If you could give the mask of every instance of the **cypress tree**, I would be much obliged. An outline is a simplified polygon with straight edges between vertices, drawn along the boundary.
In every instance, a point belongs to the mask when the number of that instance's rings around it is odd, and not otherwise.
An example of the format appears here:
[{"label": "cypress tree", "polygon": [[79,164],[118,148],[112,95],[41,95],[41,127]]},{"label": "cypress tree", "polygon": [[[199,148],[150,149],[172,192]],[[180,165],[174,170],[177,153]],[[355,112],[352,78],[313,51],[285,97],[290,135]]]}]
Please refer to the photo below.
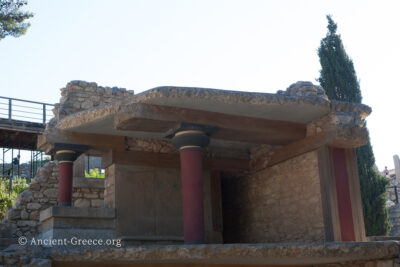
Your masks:
[{"label": "cypress tree", "polygon": [[[324,88],[329,99],[350,102],[361,103],[362,99],[360,88],[352,60],[350,59],[345,50],[340,35],[336,33],[337,29],[337,25],[328,14],[328,31],[326,37],[322,39],[318,51],[321,67],[319,81],[321,86]],[[386,187],[388,183],[386,179],[375,169],[375,160],[371,144],[369,138],[367,144],[361,147],[356,149],[357,160],[364,218],[366,232],[367,236],[376,235],[385,235],[388,233],[390,226],[388,215],[385,205],[386,199]]]}]

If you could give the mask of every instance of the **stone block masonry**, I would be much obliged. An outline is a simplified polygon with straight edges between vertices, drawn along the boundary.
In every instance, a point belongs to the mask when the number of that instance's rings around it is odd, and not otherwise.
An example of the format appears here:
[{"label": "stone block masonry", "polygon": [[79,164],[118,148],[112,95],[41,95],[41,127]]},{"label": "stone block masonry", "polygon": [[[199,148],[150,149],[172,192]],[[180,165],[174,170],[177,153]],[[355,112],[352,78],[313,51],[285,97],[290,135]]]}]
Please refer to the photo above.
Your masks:
[{"label": "stone block masonry", "polygon": [[[51,206],[57,205],[58,193],[58,166],[56,162],[52,161],[47,163],[37,171],[36,175],[29,187],[29,189],[21,193],[14,201],[14,206],[6,212],[6,216],[0,225],[0,237],[7,234],[2,232],[1,229],[4,228],[4,231],[11,232],[11,236],[16,237],[22,236],[31,237],[39,234],[39,216],[41,211]],[[102,207],[104,204],[104,179],[91,179],[79,177],[75,177],[74,180],[84,179],[95,180],[90,183],[82,183],[76,182],[77,186],[73,187],[73,202],[75,207]]]},{"label": "stone block masonry", "polygon": [[316,151],[312,151],[268,168],[251,175],[235,178],[224,176],[222,187],[224,218],[224,242],[232,243],[273,242],[307,242],[324,241],[324,227],[318,168],[318,159]]},{"label": "stone block masonry", "polygon": [[55,117],[49,124],[52,126],[56,124],[59,120],[68,115],[103,105],[112,103],[116,101],[127,99],[134,95],[134,91],[116,87],[106,87],[98,86],[96,82],[76,81],[70,81],[65,88],[61,88],[61,96],[60,103],[56,104],[53,110]]}]

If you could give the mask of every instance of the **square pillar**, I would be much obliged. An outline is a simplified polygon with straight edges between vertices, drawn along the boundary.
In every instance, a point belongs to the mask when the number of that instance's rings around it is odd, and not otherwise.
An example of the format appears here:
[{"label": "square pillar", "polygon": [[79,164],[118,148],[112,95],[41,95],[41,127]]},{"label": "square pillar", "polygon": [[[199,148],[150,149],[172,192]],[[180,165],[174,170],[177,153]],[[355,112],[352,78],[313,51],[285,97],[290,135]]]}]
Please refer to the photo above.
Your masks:
[{"label": "square pillar", "polygon": [[318,152],[320,179],[322,199],[326,241],[366,241],[365,230],[362,208],[361,196],[356,157],[354,148],[335,148],[326,146],[319,149]]}]

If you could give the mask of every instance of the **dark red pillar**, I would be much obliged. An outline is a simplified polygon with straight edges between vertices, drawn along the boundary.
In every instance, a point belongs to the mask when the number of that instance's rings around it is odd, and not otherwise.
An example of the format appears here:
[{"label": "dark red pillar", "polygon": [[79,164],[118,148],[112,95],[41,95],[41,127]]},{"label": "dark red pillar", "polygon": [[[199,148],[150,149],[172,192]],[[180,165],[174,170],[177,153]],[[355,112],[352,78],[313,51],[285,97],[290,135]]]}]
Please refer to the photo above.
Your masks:
[{"label": "dark red pillar", "polygon": [[61,206],[71,206],[72,200],[72,189],[73,163],[71,162],[60,162],[59,165],[59,175],[58,196],[58,204]]},{"label": "dark red pillar", "polygon": [[209,137],[205,133],[200,130],[180,130],[173,136],[172,142],[180,151],[181,174],[182,186],[183,215],[184,233],[184,240],[185,244],[199,244],[204,243],[204,235],[205,231],[204,226],[203,184],[203,170],[202,166],[203,154],[202,148],[208,145],[209,141]]},{"label": "dark red pillar", "polygon": [[56,157],[58,161],[59,169],[59,173],[58,196],[58,206],[72,206],[72,199],[73,177],[73,162],[76,158],[76,154],[75,151],[69,150],[60,150],[56,152]]},{"label": "dark red pillar", "polygon": [[182,187],[183,209],[184,233],[184,239],[185,243],[204,243],[204,217],[203,194],[202,167],[202,150],[194,148],[196,149],[188,149],[180,151],[181,173]]},{"label": "dark red pillar", "polygon": [[341,234],[341,241],[355,241],[355,234],[353,217],[352,210],[352,206],[350,194],[349,175],[346,160],[346,156],[345,149],[337,148],[332,148],[332,154],[336,188],[338,207],[339,218]]}]

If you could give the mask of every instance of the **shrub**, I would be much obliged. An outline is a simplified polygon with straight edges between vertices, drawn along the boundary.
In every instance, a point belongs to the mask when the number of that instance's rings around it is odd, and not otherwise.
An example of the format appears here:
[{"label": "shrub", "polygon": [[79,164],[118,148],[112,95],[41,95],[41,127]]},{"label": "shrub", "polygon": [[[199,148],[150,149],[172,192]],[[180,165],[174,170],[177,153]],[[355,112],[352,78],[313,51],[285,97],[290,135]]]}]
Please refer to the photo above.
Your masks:
[{"label": "shrub", "polygon": [[6,211],[13,206],[13,202],[14,198],[24,191],[29,188],[29,184],[27,183],[25,178],[17,177],[17,178],[13,180],[12,191],[10,195],[9,186],[9,179],[0,177],[0,221],[4,218]]},{"label": "shrub", "polygon": [[88,178],[105,178],[105,173],[100,173],[100,170],[97,168],[93,169],[91,169],[90,168],[89,173],[85,171],[85,177]]}]

